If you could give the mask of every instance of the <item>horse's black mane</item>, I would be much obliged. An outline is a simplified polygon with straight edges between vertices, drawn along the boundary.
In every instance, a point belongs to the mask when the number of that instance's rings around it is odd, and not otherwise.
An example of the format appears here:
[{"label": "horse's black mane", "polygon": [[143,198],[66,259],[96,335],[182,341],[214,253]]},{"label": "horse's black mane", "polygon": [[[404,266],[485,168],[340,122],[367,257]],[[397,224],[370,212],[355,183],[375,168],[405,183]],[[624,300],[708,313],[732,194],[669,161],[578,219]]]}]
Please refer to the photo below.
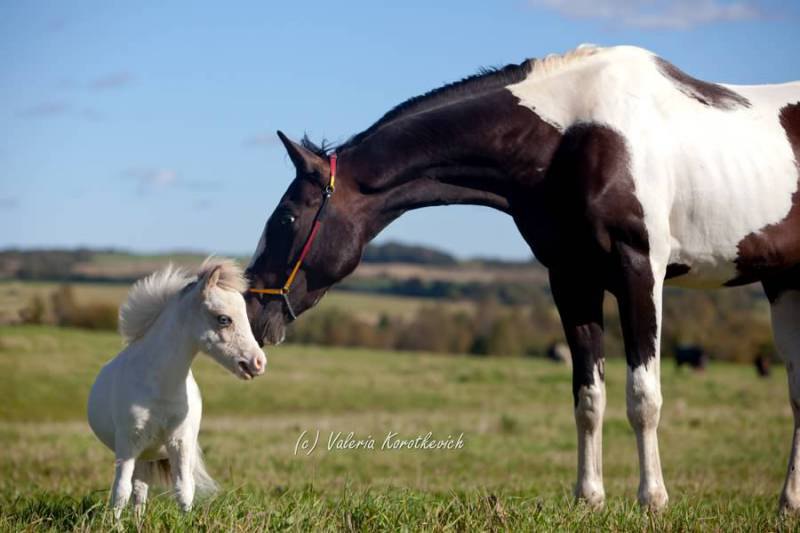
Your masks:
[{"label": "horse's black mane", "polygon": [[[510,84],[520,82],[531,72],[535,60],[529,59],[519,64],[510,64],[503,67],[482,67],[477,73],[457,81],[445,85],[409,99],[391,109],[369,128],[345,141],[339,148],[343,148],[357,144],[386,124],[410,114],[420,113],[451,102]],[[337,147],[325,140],[319,146],[305,135],[301,142],[302,146],[323,158],[327,159],[330,153]]]},{"label": "horse's black mane", "polygon": [[324,138],[319,145],[312,141],[311,141],[306,132],[301,140],[300,144],[305,148],[323,159],[328,159],[330,153],[334,151],[335,145]]}]

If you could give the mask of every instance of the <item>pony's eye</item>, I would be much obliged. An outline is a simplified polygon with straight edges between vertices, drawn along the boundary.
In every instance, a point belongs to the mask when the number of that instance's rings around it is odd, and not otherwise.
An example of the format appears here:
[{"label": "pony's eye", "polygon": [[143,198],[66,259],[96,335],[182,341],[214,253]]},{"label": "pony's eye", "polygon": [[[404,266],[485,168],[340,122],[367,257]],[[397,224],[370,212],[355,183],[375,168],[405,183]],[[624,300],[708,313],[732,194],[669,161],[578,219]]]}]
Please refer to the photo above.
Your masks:
[{"label": "pony's eye", "polygon": [[225,327],[229,326],[232,322],[232,320],[229,316],[225,315],[218,315],[217,317],[217,321],[220,326]]},{"label": "pony's eye", "polygon": [[285,226],[291,225],[292,224],[296,221],[296,217],[294,215],[290,214],[286,214],[282,215],[280,219],[280,223]]}]

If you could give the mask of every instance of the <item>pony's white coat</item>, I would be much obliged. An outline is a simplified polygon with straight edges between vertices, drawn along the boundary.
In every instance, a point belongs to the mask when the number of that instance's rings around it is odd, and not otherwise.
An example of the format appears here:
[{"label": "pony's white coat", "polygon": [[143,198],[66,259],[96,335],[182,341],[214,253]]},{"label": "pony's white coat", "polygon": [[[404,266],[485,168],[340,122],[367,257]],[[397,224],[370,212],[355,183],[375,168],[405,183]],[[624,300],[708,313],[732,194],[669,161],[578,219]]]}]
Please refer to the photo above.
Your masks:
[{"label": "pony's white coat", "polygon": [[[800,101],[800,82],[760,86],[725,86],[749,100],[750,106],[732,106],[726,110],[702,103],[691,95],[692,89],[663,74],[653,53],[636,47],[599,48],[588,45],[570,53],[537,62],[525,80],[506,87],[522,105],[562,132],[582,122],[610,127],[626,140],[636,197],[642,206],[650,247],[650,262],[655,283],[652,296],[657,315],[654,357],[646,364],[628,370],[627,413],[636,434],[640,461],[639,502],[656,510],[667,504],[667,493],[663,483],[656,432],[662,402],[659,371],[660,355],[661,293],[668,263],[676,263],[690,267],[688,274],[675,279],[674,283],[698,286],[720,286],[736,276],[737,246],[744,238],[786,218],[792,207],[792,197],[798,188],[798,167],[787,134],[780,121],[780,109]],[[783,499],[785,507],[800,508],[800,348],[797,324],[800,319],[800,297],[793,292],[772,305],[773,321],[779,348],[789,362],[790,387],[795,413],[795,438]],[[579,390],[575,416],[578,428],[579,466],[576,494],[594,504],[603,502],[600,429],[604,404],[604,387],[595,385]]]},{"label": "pony's white coat", "polygon": [[[117,517],[133,492],[135,505],[140,509],[147,496],[148,487],[158,476],[171,471],[177,499],[182,508],[190,509],[196,488],[202,491],[214,490],[214,483],[205,471],[197,441],[202,409],[200,393],[190,369],[196,353],[201,349],[240,378],[248,379],[265,371],[266,360],[249,327],[242,292],[246,286],[241,270],[232,263],[206,261],[196,277],[171,266],[153,274],[135,284],[120,312],[120,332],[130,344],[101,370],[91,390],[88,406],[89,425],[100,440],[116,453],[116,471],[112,494],[112,503]],[[220,315],[229,317],[230,325],[220,324]]]}]

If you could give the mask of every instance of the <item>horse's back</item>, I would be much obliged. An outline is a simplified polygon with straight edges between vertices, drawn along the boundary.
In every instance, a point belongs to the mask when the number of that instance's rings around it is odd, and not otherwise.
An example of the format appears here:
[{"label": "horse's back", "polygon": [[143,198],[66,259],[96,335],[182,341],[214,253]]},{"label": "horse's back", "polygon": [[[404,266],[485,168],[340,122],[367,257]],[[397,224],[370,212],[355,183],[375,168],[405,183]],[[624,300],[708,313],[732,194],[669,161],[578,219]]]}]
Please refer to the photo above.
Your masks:
[{"label": "horse's back", "polygon": [[[654,246],[669,252],[668,262],[681,265],[682,282],[691,285],[720,285],[742,277],[741,267],[752,264],[763,270],[784,268],[786,263],[800,262],[800,208],[794,217],[800,154],[800,82],[755,86],[722,85],[693,78],[649,51],[633,47],[614,47],[566,60],[559,67],[532,74],[522,82],[508,86],[521,105],[529,108],[540,118],[566,134],[574,125],[596,124],[613,129],[624,139],[636,196],[643,209],[648,234]],[[752,271],[747,278],[759,279]]]}]

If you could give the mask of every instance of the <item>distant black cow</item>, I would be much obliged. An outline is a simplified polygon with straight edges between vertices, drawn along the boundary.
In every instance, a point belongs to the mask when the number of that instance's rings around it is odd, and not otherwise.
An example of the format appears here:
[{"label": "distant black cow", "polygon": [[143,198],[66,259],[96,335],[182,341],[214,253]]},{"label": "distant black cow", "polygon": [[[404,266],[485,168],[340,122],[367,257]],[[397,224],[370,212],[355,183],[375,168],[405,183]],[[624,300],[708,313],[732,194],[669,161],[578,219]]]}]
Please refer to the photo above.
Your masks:
[{"label": "distant black cow", "polygon": [[758,376],[765,378],[770,376],[771,370],[771,355],[763,353],[759,353],[756,358],[754,362],[757,372]]},{"label": "distant black cow", "polygon": [[685,364],[697,371],[702,371],[706,368],[709,359],[702,347],[695,345],[690,346],[677,346],[675,349],[675,357],[678,368]]}]

